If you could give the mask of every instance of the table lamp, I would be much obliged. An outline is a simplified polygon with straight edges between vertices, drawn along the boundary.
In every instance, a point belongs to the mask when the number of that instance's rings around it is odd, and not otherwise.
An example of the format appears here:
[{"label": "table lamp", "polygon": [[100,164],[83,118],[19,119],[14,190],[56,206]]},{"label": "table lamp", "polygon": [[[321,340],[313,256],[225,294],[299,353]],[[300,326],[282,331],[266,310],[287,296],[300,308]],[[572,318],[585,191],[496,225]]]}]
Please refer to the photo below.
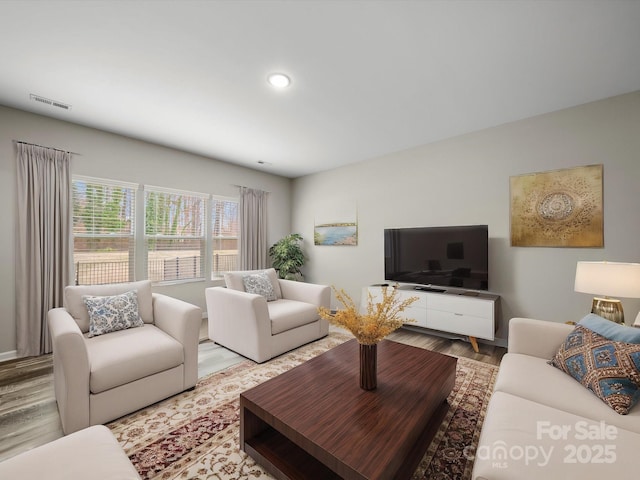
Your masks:
[{"label": "table lamp", "polygon": [[621,301],[608,296],[631,298],[640,298],[640,264],[636,263],[609,262],[601,261],[595,262],[579,261],[577,264],[574,288],[576,292],[587,293],[603,296],[593,298],[591,312],[616,323],[624,324],[624,315]]}]

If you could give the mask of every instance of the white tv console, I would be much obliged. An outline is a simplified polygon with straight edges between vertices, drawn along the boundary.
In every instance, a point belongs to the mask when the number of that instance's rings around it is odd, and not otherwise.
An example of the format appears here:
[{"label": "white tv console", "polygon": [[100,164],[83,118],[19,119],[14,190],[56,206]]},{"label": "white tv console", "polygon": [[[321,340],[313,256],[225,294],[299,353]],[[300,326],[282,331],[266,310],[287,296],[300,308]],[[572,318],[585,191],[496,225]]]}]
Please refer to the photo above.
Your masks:
[{"label": "white tv console", "polygon": [[[403,286],[397,287],[398,297],[402,300],[412,297],[418,297],[418,300],[414,302],[401,313],[404,318],[416,320],[406,325],[425,328],[469,337],[475,352],[479,352],[477,338],[494,340],[496,328],[496,307],[499,296],[493,294],[442,287],[434,287],[430,290],[417,289],[413,286]],[[376,302],[381,298],[383,285],[372,285],[366,289],[373,297]],[[397,288],[391,285],[386,288]]]}]

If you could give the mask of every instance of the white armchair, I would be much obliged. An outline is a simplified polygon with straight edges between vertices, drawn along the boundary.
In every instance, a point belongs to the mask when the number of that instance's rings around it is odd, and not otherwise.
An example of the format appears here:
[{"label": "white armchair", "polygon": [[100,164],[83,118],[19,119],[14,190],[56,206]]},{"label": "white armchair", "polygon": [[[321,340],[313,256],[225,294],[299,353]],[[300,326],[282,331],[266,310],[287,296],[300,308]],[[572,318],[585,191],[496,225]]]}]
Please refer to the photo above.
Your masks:
[{"label": "white armchair", "polygon": [[[320,318],[317,311],[319,306],[330,307],[331,290],[328,286],[278,279],[274,269],[257,271],[232,272],[225,274],[226,287],[212,287],[205,290],[208,318],[208,333],[211,340],[257,362],[261,363],[281,354],[327,335],[329,327],[328,322]],[[273,290],[273,300],[269,301],[261,294],[247,292],[245,286],[246,278],[258,274],[267,275]]]},{"label": "white armchair", "polygon": [[141,480],[140,476],[111,431],[106,426],[96,425],[73,433],[40,446],[23,452],[0,463],[0,478],[9,479],[32,480]]},{"label": "white armchair", "polygon": [[[151,292],[151,284],[148,280],[130,283],[88,286],[70,286],[65,288],[65,307],[48,311],[48,322],[52,338],[55,393],[64,433],[68,434],[91,425],[102,424],[195,386],[197,378],[199,332],[202,321],[201,308],[177,299]],[[89,337],[89,314],[82,296],[109,296],[121,294],[136,290],[139,315],[144,323],[140,326]]]}]

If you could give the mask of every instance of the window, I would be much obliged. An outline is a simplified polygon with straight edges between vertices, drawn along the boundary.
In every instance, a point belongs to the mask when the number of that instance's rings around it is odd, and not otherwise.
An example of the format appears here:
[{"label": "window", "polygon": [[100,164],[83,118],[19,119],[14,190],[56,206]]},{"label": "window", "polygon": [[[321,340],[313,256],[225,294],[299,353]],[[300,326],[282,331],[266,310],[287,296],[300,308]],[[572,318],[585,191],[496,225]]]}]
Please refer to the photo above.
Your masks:
[{"label": "window", "polygon": [[145,239],[147,254],[147,265],[148,279],[155,282],[195,279],[204,278],[205,238],[204,230],[205,210],[207,195],[150,187],[145,187]]},{"label": "window", "polygon": [[238,264],[238,234],[239,230],[238,203],[236,200],[221,199],[215,198],[212,201],[212,215],[211,219],[212,233],[212,277],[218,277],[225,272],[237,270]]},{"label": "window", "polygon": [[76,285],[85,285],[126,282],[134,280],[134,269],[135,196],[137,185],[74,176],[72,182],[74,258],[75,280]]},{"label": "window", "polygon": [[[149,186],[139,189],[137,184],[94,178],[73,176],[73,223],[75,283],[82,285],[126,282],[146,277],[153,282],[163,282],[205,279],[209,270],[211,277],[218,277],[225,272],[238,269],[239,206],[237,199],[220,197],[211,199],[210,195]],[[135,238],[136,225],[140,233],[144,229],[144,238]]]}]

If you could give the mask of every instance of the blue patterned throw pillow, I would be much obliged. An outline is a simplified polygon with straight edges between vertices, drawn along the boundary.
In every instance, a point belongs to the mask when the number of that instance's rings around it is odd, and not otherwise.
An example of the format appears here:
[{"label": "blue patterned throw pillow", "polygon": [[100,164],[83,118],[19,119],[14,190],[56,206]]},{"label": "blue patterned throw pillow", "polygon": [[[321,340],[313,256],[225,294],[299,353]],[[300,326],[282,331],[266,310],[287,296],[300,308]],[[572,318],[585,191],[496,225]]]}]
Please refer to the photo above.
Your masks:
[{"label": "blue patterned throw pillow", "polygon": [[578,324],[565,340],[549,363],[568,374],[595,394],[615,411],[620,414],[627,414],[640,397],[640,344],[622,342],[609,339],[589,329],[582,325]]},{"label": "blue patterned throw pillow", "polygon": [[138,311],[137,292],[134,290],[119,295],[109,296],[92,296],[84,295],[83,300],[87,308],[89,315],[89,330],[88,337],[91,337],[129,328],[143,326],[143,321],[140,317]]},{"label": "blue patterned throw pillow", "polygon": [[270,279],[266,273],[262,272],[243,276],[242,280],[246,292],[249,293],[261,295],[266,298],[267,301],[273,301],[277,299],[273,286]]},{"label": "blue patterned throw pillow", "polygon": [[619,324],[613,322],[597,315],[590,313],[580,320],[578,324],[610,340],[612,340],[627,343],[640,343],[640,329]]}]

